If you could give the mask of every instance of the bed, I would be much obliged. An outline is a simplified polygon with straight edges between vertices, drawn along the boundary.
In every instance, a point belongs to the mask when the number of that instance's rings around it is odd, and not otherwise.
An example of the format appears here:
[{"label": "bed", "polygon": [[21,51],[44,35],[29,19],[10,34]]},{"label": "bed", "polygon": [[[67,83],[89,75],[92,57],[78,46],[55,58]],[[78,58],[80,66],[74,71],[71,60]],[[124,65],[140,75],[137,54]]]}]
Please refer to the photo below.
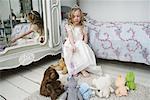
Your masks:
[{"label": "bed", "polygon": [[94,51],[97,58],[110,59],[123,61],[132,62],[143,63],[149,65],[150,65],[150,22],[100,22],[93,19],[89,17],[87,17],[87,24],[89,31],[89,44]]},{"label": "bed", "polygon": [[[16,45],[22,45],[30,43],[34,43],[37,42],[38,38],[39,38],[39,34],[35,32],[31,32],[33,33],[26,35],[28,36],[25,36],[22,38],[18,40],[17,39]],[[28,31],[30,27],[30,23],[19,23],[21,24],[17,24],[13,29],[11,36],[13,38],[20,34]]]}]

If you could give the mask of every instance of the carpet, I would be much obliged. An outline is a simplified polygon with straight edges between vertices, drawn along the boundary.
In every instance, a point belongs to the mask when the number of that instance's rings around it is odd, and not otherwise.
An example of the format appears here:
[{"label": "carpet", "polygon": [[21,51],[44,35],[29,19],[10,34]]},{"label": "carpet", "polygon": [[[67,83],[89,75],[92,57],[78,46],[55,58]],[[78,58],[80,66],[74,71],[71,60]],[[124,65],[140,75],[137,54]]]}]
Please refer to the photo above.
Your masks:
[{"label": "carpet", "polygon": [[[150,88],[137,84],[137,89],[134,91],[130,91],[128,92],[128,96],[124,96],[120,97],[115,96],[115,95],[116,94],[112,93],[109,98],[105,99],[106,98],[99,98],[96,96],[91,98],[90,100],[150,100]],[[50,100],[50,97],[46,97],[42,96],[39,94],[39,90],[35,92],[28,97],[23,100]],[[93,85],[91,83],[92,79],[98,77],[94,75],[90,75],[90,77],[86,78],[85,78],[80,75],[77,77],[76,78],[77,82],[78,80],[78,84],[79,84],[83,82],[85,82],[89,84],[89,85]],[[60,79],[64,85],[65,83],[66,85],[67,80],[66,82],[66,78],[69,76],[65,75],[63,77],[62,75]],[[58,98],[58,100],[63,100],[60,98],[62,97]],[[114,86],[114,81],[113,84]]]}]

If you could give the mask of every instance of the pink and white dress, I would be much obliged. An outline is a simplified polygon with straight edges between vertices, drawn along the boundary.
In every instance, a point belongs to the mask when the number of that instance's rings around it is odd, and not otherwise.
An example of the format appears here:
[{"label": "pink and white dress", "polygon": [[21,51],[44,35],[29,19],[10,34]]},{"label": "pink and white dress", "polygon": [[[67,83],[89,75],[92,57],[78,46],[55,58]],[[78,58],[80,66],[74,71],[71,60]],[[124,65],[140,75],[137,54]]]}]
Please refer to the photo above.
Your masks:
[{"label": "pink and white dress", "polygon": [[[77,26],[74,27],[70,25],[65,25],[66,29],[68,32],[71,31],[73,35],[74,43],[75,41],[76,50],[77,51],[73,52],[71,42],[70,44],[69,38],[67,38],[64,44],[63,51],[64,55],[64,59],[68,70],[69,75],[74,75],[83,70],[83,69],[87,69],[85,70],[89,71],[94,69],[92,68],[96,66],[96,61],[94,53],[91,48],[90,48],[88,44],[86,44],[83,40],[83,35],[81,31],[81,27]],[[86,31],[85,27],[83,30],[84,31]]]}]

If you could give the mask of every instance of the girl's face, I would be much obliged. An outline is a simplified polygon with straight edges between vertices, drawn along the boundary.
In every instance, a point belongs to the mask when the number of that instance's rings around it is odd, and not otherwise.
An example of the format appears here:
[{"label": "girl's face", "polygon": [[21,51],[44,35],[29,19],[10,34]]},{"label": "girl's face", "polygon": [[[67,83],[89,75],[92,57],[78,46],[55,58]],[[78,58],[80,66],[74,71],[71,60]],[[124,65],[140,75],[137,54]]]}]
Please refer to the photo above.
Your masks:
[{"label": "girl's face", "polygon": [[72,20],[74,25],[78,25],[80,23],[81,19],[81,15],[80,10],[76,10],[73,14],[73,16]]}]

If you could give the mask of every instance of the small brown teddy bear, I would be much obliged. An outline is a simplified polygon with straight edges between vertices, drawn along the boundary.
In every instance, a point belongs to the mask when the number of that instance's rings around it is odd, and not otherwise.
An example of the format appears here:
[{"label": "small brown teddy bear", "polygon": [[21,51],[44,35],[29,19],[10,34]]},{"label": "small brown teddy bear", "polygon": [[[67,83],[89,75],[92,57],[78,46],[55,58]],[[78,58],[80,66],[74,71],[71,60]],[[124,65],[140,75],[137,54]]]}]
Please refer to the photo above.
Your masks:
[{"label": "small brown teddy bear", "polygon": [[56,100],[58,97],[59,96],[65,91],[64,88],[64,86],[60,83],[62,82],[56,79],[59,79],[59,75],[55,69],[54,70],[51,66],[47,69],[45,70],[47,71],[45,71],[43,79],[41,85],[40,90],[40,94],[47,97],[50,96],[52,100]]},{"label": "small brown teddy bear", "polygon": [[53,68],[59,71],[62,70],[62,74],[66,74],[68,72],[67,69],[66,65],[64,61],[64,58],[61,58],[58,62],[57,64],[53,65],[52,64],[52,68]]}]

